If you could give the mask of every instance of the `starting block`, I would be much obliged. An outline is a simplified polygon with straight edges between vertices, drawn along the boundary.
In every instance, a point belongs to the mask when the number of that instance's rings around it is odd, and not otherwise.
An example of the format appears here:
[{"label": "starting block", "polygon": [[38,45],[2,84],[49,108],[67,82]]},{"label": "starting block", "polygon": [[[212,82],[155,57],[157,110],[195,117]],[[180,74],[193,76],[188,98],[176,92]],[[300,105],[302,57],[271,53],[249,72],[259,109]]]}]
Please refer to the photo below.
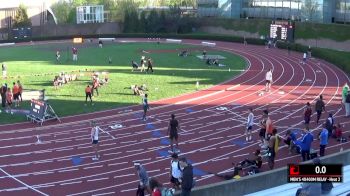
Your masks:
[{"label": "starting block", "polygon": [[229,109],[226,107],[220,107],[216,108],[216,110],[223,111]]},{"label": "starting block", "polygon": [[283,91],[280,91],[277,93],[282,95],[286,93]]}]

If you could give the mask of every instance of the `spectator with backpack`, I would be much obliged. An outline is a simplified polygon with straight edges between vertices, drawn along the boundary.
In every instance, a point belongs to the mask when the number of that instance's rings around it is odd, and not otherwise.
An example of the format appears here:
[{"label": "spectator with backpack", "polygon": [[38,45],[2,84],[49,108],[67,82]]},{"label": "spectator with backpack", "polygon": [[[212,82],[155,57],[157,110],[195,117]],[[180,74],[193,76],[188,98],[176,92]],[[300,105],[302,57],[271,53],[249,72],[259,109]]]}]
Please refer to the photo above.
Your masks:
[{"label": "spectator with backpack", "polygon": [[180,167],[183,168],[182,173],[183,171],[181,186],[181,196],[190,196],[192,188],[193,188],[194,181],[193,178],[193,169],[192,165],[188,163],[186,158],[184,157],[182,157],[179,161]]},{"label": "spectator with backpack", "polygon": [[180,187],[180,180],[182,176],[182,172],[180,166],[178,156],[175,152],[173,155],[172,153],[172,157],[170,171],[170,177],[171,177],[170,181],[175,189],[179,189]]},{"label": "spectator with backpack", "polygon": [[332,113],[329,113],[329,115],[326,121],[326,127],[325,127],[328,131],[328,137],[330,137],[332,135],[334,126],[334,119]]}]

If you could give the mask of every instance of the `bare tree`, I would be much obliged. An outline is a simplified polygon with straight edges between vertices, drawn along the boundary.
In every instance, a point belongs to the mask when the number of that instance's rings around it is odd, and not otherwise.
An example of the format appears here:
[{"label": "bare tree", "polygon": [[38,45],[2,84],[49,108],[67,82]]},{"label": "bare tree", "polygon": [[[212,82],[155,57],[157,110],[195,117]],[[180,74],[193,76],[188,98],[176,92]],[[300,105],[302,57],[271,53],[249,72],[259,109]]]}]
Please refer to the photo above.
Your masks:
[{"label": "bare tree", "polygon": [[305,0],[304,5],[302,5],[302,11],[305,18],[310,21],[314,20],[315,15],[317,12],[319,5],[317,1],[318,0]]}]

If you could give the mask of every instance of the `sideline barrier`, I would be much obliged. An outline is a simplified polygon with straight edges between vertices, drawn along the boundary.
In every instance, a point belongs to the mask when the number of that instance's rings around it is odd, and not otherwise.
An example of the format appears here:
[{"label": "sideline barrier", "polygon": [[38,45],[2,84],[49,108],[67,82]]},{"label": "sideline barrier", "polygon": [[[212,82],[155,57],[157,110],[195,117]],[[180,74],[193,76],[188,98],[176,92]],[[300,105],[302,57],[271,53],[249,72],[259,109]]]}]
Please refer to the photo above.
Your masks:
[{"label": "sideline barrier", "polygon": [[15,43],[0,43],[0,47],[3,46],[8,46],[15,45]]},{"label": "sideline barrier", "polygon": [[115,41],[115,38],[100,38],[97,40],[106,41]]},{"label": "sideline barrier", "polygon": [[182,40],[176,39],[166,39],[166,42],[173,43],[182,43]]},{"label": "sideline barrier", "polygon": [[216,45],[216,43],[212,42],[201,42],[202,45],[211,47],[215,47]]},{"label": "sideline barrier", "polygon": [[[245,195],[268,189],[278,186],[286,184],[287,180],[287,167],[283,167],[270,171],[268,171],[250,176],[246,176],[241,178],[237,180],[230,180],[221,182],[198,187],[194,188],[191,193],[191,196],[232,196],[232,195],[236,196]],[[336,153],[320,158],[322,163],[327,164],[339,164],[348,165],[350,162],[350,149],[344,151]],[[309,164],[313,161],[309,161],[304,164]],[[179,196],[179,191],[175,194]]]}]

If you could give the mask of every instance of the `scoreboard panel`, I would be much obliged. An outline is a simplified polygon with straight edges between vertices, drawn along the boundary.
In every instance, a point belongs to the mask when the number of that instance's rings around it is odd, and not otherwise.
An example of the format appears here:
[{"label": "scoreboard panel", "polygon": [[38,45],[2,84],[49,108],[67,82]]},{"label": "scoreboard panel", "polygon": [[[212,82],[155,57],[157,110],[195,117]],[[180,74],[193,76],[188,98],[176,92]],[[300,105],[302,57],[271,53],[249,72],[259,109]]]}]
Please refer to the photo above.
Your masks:
[{"label": "scoreboard panel", "polygon": [[282,40],[292,42],[294,41],[294,28],[295,30],[294,24],[288,21],[273,21],[271,25],[270,26],[270,38],[275,38],[279,40]]},{"label": "scoreboard panel", "polygon": [[32,29],[29,27],[20,27],[22,28],[18,28],[12,29],[12,35],[14,39],[23,39],[30,38],[32,35]]},{"label": "scoreboard panel", "polygon": [[31,115],[39,119],[44,119],[45,113],[46,108],[47,106],[46,102],[32,99],[31,102],[30,115]]}]

